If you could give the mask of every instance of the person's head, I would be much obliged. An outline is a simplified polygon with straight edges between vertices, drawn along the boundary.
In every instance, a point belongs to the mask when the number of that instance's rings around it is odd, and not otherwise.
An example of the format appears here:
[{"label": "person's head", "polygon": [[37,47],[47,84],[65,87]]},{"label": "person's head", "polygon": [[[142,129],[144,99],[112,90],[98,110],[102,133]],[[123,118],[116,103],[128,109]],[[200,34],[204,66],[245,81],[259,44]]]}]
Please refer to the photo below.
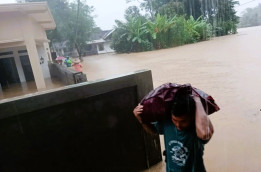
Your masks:
[{"label": "person's head", "polygon": [[190,129],[193,125],[194,127],[195,113],[195,102],[193,98],[190,95],[186,94],[182,94],[175,96],[175,98],[172,105],[171,113],[171,117],[172,121],[179,131],[180,130],[185,130]]}]

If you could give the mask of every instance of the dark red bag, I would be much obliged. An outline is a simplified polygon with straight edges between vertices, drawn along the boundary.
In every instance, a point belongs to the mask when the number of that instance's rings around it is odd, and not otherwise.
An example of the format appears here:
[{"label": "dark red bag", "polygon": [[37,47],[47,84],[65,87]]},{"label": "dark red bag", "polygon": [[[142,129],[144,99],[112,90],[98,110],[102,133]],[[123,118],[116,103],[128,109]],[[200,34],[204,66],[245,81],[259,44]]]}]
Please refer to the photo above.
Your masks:
[{"label": "dark red bag", "polygon": [[184,94],[187,93],[191,95],[198,95],[200,98],[206,112],[209,115],[219,110],[220,109],[212,97],[200,90],[191,86],[190,84],[178,85],[180,84],[171,83],[167,83],[158,87],[150,92],[141,100],[140,104],[144,106],[143,108],[143,112],[141,115],[142,121],[145,123],[159,121],[165,119],[170,116],[171,112],[171,106],[174,99],[177,93],[179,93],[183,92]]}]

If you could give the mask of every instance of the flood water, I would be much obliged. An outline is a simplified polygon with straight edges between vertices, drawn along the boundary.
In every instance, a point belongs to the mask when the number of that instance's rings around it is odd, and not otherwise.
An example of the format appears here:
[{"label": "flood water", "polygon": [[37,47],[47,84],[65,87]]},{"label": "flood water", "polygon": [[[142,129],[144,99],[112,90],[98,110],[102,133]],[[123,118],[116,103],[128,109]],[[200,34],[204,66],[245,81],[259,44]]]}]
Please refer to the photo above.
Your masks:
[{"label": "flood water", "polygon": [[[221,110],[215,113],[210,116],[215,129],[214,135],[212,139],[205,147],[205,152],[204,159],[207,171],[214,172],[226,172],[234,171],[241,172],[252,171],[250,172],[260,171],[261,165],[261,98],[261,27],[248,28],[240,29],[238,34],[216,38],[207,41],[174,48],[148,52],[125,54],[109,54],[85,57],[83,62],[84,70],[89,81],[104,78],[110,77],[114,75],[122,74],[142,69],[148,69],[152,70],[154,88],[166,82],[182,83],[190,83],[195,87],[200,88],[214,97]],[[146,171],[165,171],[164,163],[162,163]]]},{"label": "flood water", "polygon": [[[22,96],[26,94],[29,94],[38,92],[37,88],[36,87],[35,81],[30,81],[28,82],[19,83],[15,84],[12,84],[5,88],[1,88],[1,85],[0,88],[0,102],[2,99],[6,99],[18,96]],[[41,91],[57,88],[64,86],[64,84],[58,80],[54,78],[46,78],[45,81],[46,85],[46,89],[42,89]]]}]

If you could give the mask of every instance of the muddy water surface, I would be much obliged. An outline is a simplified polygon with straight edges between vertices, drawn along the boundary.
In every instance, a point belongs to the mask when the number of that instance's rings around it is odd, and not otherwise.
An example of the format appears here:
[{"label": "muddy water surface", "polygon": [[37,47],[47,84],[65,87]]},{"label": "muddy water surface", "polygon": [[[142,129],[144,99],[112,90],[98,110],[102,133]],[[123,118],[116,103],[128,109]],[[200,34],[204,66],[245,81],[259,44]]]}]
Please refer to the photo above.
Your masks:
[{"label": "muddy water surface", "polygon": [[[261,100],[261,27],[254,27],[250,28],[240,29],[238,34],[234,35],[216,38],[204,42],[168,49],[148,52],[125,54],[110,54],[85,57],[83,62],[84,70],[89,80],[94,80],[102,78],[110,77],[114,75],[122,74],[142,69],[148,69],[152,70],[154,88],[166,82],[185,83],[190,83],[194,86],[199,88],[212,95],[222,110],[210,116],[215,128],[215,133],[211,141],[205,147],[205,153],[204,158],[207,171],[214,172],[234,171],[241,172],[252,171],[250,172],[260,171],[261,165]],[[164,163],[161,163],[147,171],[165,171]]]}]

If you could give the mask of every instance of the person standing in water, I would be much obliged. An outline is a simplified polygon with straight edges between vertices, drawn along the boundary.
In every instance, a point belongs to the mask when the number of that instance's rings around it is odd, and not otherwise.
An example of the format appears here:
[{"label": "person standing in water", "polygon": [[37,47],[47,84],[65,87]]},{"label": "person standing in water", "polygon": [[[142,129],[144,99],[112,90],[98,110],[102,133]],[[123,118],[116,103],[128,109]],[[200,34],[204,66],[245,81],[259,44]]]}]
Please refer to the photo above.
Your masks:
[{"label": "person standing in water", "polygon": [[80,59],[76,58],[78,59],[73,60],[73,63],[75,63],[71,66],[74,66],[74,69],[79,72],[82,72],[82,65],[80,63]]}]

